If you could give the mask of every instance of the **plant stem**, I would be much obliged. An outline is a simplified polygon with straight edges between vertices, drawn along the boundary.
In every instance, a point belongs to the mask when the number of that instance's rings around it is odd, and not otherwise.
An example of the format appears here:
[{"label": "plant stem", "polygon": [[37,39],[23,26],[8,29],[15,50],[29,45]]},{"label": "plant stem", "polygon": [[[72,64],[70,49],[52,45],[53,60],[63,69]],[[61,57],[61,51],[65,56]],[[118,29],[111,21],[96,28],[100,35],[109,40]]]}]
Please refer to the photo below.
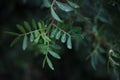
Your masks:
[{"label": "plant stem", "polygon": [[68,36],[72,36],[70,34],[58,27],[57,25],[53,24],[53,26],[57,28],[61,31],[68,35]]},{"label": "plant stem", "polygon": [[51,5],[52,8],[53,6],[56,1],[57,0],[53,0],[52,4]]}]

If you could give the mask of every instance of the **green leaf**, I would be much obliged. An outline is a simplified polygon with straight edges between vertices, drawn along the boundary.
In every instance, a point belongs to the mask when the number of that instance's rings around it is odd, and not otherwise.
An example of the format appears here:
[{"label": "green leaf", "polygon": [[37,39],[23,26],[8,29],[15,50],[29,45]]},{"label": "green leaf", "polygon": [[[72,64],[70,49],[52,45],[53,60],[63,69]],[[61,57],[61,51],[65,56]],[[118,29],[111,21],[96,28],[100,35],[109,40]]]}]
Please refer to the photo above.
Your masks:
[{"label": "green leaf", "polygon": [[34,36],[32,32],[30,35],[30,42],[33,42],[34,40]]},{"label": "green leaf", "polygon": [[39,21],[38,24],[38,26],[40,30],[41,32],[42,30],[42,25]]},{"label": "green leaf", "polygon": [[73,11],[73,8],[71,7],[67,4],[57,1],[56,2],[56,3],[60,9],[66,12]]},{"label": "green leaf", "polygon": [[40,35],[33,41],[37,44],[39,42],[40,36]]},{"label": "green leaf", "polygon": [[53,70],[54,70],[54,69],[53,65],[51,61],[47,56],[47,62],[49,67]]},{"label": "green leaf", "polygon": [[77,4],[72,2],[68,0],[67,0],[68,4],[72,7],[75,8],[79,8],[79,4],[78,6]]},{"label": "green leaf", "polygon": [[27,47],[28,42],[27,35],[25,35],[23,41],[23,47],[22,47],[24,51]]},{"label": "green leaf", "polygon": [[48,36],[44,35],[44,39],[45,38],[47,42],[51,41],[51,40]]},{"label": "green leaf", "polygon": [[52,30],[52,31],[50,35],[51,38],[55,38],[54,37],[57,31],[57,28],[53,29]]},{"label": "green leaf", "polygon": [[29,31],[31,31],[31,27],[29,23],[26,21],[24,21],[25,28]]},{"label": "green leaf", "polygon": [[23,28],[24,27],[18,24],[17,27],[22,33],[25,33],[25,29]]},{"label": "green leaf", "polygon": [[67,41],[67,47],[68,49],[72,49],[72,46],[71,37],[70,35]]},{"label": "green leaf", "polygon": [[5,32],[5,33],[10,35],[19,36],[19,34],[14,32],[7,32],[9,31]]},{"label": "green leaf", "polygon": [[44,6],[46,7],[50,7],[51,5],[49,0],[43,0]]},{"label": "green leaf", "polygon": [[37,29],[37,25],[35,20],[33,18],[32,23],[32,27],[35,29]]},{"label": "green leaf", "polygon": [[65,32],[61,38],[61,42],[64,43],[66,42],[66,35]]},{"label": "green leaf", "polygon": [[10,45],[11,47],[17,43],[20,39],[19,35],[18,37],[17,37],[12,41]]},{"label": "green leaf", "polygon": [[54,58],[61,59],[61,58],[58,54],[53,51],[50,50],[48,51],[50,55],[54,57]]},{"label": "green leaf", "polygon": [[48,51],[47,52],[48,46],[45,44],[39,44],[38,48],[40,49],[40,52],[44,54],[45,56],[46,54]]},{"label": "green leaf", "polygon": [[35,33],[35,38],[36,38],[40,35],[39,31],[35,31],[34,35]]},{"label": "green leaf", "polygon": [[56,39],[59,39],[61,35],[61,31],[59,31],[56,35]]},{"label": "green leaf", "polygon": [[60,50],[61,48],[62,47],[54,42],[51,42],[50,48],[54,50]]},{"label": "green leaf", "polygon": [[52,6],[50,9],[52,17],[56,20],[60,22],[62,22],[62,21],[56,13],[53,8]]}]

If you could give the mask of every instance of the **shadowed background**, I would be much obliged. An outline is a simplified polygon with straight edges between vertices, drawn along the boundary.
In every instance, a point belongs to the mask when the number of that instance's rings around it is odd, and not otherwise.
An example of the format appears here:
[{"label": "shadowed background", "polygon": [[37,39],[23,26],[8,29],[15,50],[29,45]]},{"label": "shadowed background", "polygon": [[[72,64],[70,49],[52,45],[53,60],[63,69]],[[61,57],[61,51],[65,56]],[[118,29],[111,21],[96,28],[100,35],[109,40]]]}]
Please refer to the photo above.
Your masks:
[{"label": "shadowed background", "polygon": [[[86,39],[80,41],[78,40],[74,41],[74,47],[72,50],[68,50],[64,45],[64,49],[61,53],[62,59],[60,60],[52,60],[55,67],[55,71],[50,70],[47,66],[43,69],[42,67],[42,63],[43,57],[42,55],[35,56],[34,53],[36,52],[32,51],[22,51],[21,46],[21,41],[13,47],[9,47],[11,40],[12,42],[13,37],[8,35],[3,32],[6,31],[18,31],[16,28],[16,24],[21,24],[25,20],[30,22],[33,19],[39,21],[40,19],[43,20],[49,12],[49,9],[43,7],[43,3],[42,0],[0,0],[0,80],[111,80],[110,76],[107,72],[106,65],[101,64],[96,71],[95,71],[92,67],[89,60],[86,60],[86,58],[89,54],[92,46],[92,44],[91,37],[85,38]],[[105,27],[105,29],[109,29],[109,32],[116,35],[117,36],[112,36],[118,38],[120,37],[120,11],[119,2],[114,4],[114,6],[113,7],[113,3],[107,3],[108,0],[107,0],[102,3],[104,4],[108,4],[102,7],[108,11],[107,13],[103,12],[101,19],[103,22],[110,24]],[[97,3],[103,0],[74,0],[72,1],[77,1],[80,5],[80,10],[82,14],[84,14],[85,17],[89,17],[91,19],[91,23],[94,16],[97,12],[96,8],[94,7],[95,3]],[[77,22],[74,17],[73,21],[75,25],[85,27],[84,25],[86,25],[84,22]],[[87,25],[87,29],[91,28],[92,27]],[[63,0],[58,0],[63,2],[65,1]],[[111,17],[109,20],[109,16]]]}]

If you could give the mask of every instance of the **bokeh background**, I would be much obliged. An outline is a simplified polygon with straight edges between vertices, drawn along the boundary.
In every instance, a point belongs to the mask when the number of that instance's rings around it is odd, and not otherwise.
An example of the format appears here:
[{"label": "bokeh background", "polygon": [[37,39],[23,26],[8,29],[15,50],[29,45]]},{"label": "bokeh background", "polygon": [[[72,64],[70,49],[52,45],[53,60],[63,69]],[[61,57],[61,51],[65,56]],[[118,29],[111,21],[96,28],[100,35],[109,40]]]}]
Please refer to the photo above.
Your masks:
[{"label": "bokeh background", "polygon": [[[107,71],[106,64],[100,64],[97,69],[98,70],[94,70],[91,65],[89,60],[85,59],[89,54],[91,49],[94,42],[94,41],[95,40],[91,39],[91,35],[89,35],[83,40],[76,40],[75,39],[73,47],[74,46],[72,50],[68,50],[64,45],[61,47],[65,48],[61,51],[61,55],[62,59],[60,60],[52,60],[55,68],[55,71],[50,70],[47,66],[43,69],[42,66],[43,55],[34,55],[36,51],[27,50],[29,51],[22,51],[21,46],[21,41],[17,43],[13,48],[9,46],[14,37],[4,33],[6,31],[18,31],[16,28],[16,24],[20,24],[24,21],[30,21],[33,19],[37,20],[37,21],[41,19],[42,20],[46,18],[46,15],[50,14],[49,13],[49,9],[43,7],[43,0],[0,0],[0,80],[112,80],[111,76]],[[105,9],[102,14],[100,20],[106,24],[105,30],[109,30],[109,34],[106,35],[113,35],[112,37],[110,36],[106,38],[115,38],[119,39],[120,35],[120,5],[119,0],[104,0],[106,1],[100,0],[72,0],[76,2],[80,5],[80,7],[79,11],[87,18],[89,18],[91,22],[92,22],[95,15],[98,11],[98,9],[95,4],[97,3],[104,4],[103,9]],[[80,20],[77,21],[75,17],[73,20],[75,25],[84,27],[85,28],[91,29],[91,23],[90,25],[88,24],[86,28],[85,26],[87,24],[83,21],[84,22],[79,22]],[[63,0],[58,0],[63,2],[65,1]],[[104,1],[101,3],[99,2]]]}]

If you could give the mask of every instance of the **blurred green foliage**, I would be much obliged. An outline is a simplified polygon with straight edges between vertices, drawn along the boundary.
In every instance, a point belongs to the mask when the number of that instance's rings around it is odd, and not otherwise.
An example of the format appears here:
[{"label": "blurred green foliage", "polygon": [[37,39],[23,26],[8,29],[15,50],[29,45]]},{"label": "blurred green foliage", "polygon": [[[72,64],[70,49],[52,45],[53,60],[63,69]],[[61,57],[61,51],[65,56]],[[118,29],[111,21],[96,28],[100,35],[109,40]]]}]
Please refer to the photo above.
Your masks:
[{"label": "blurred green foliage", "polygon": [[[70,1],[78,4],[73,4],[71,5],[69,1],[63,0],[57,0],[58,2],[50,7],[49,3],[46,3],[47,0],[1,0],[0,3],[0,47],[1,51],[0,66],[0,80],[41,80],[81,80],[119,80],[119,68],[120,42],[120,22],[119,24],[120,18],[120,0],[70,0]],[[47,60],[48,63],[52,61],[55,68],[55,71],[51,71],[46,65],[44,69],[41,67],[44,57],[44,55],[38,55],[45,51],[40,49],[40,48],[44,48],[44,45],[38,46],[31,46],[30,42],[27,49],[26,49],[26,44],[22,45],[23,41],[23,40],[20,40],[13,48],[9,47],[10,42],[15,38],[13,35],[13,37],[9,35],[4,33],[6,31],[10,31],[19,33],[19,31],[16,27],[16,24],[23,24],[24,26],[23,22],[26,21],[31,24],[32,19],[35,19],[36,22],[39,22],[41,20],[48,24],[54,19],[58,21],[54,21],[55,25],[59,26],[60,29],[65,31],[68,32],[72,33],[73,37],[72,38],[72,50],[68,50],[66,47],[66,44],[62,44],[60,40],[55,40],[55,43],[53,43],[53,47],[55,48],[59,48],[62,50],[54,50],[61,56],[61,60],[56,60],[51,57],[53,56],[50,56],[51,61]],[[57,33],[56,39],[60,38],[59,37],[59,34]],[[24,47],[22,48],[27,50],[22,51],[21,45],[22,46]],[[85,39],[81,40],[81,38],[83,35]],[[51,5],[53,0],[49,0]],[[26,42],[26,38],[24,38],[24,42],[25,44]],[[50,63],[48,65],[52,68]],[[26,27],[27,30],[31,29]],[[54,55],[54,52],[50,52],[53,53]],[[70,5],[70,7],[67,6]],[[62,22],[64,23],[59,23]],[[75,30],[73,29],[76,28]],[[80,37],[75,37],[78,36]]]}]

